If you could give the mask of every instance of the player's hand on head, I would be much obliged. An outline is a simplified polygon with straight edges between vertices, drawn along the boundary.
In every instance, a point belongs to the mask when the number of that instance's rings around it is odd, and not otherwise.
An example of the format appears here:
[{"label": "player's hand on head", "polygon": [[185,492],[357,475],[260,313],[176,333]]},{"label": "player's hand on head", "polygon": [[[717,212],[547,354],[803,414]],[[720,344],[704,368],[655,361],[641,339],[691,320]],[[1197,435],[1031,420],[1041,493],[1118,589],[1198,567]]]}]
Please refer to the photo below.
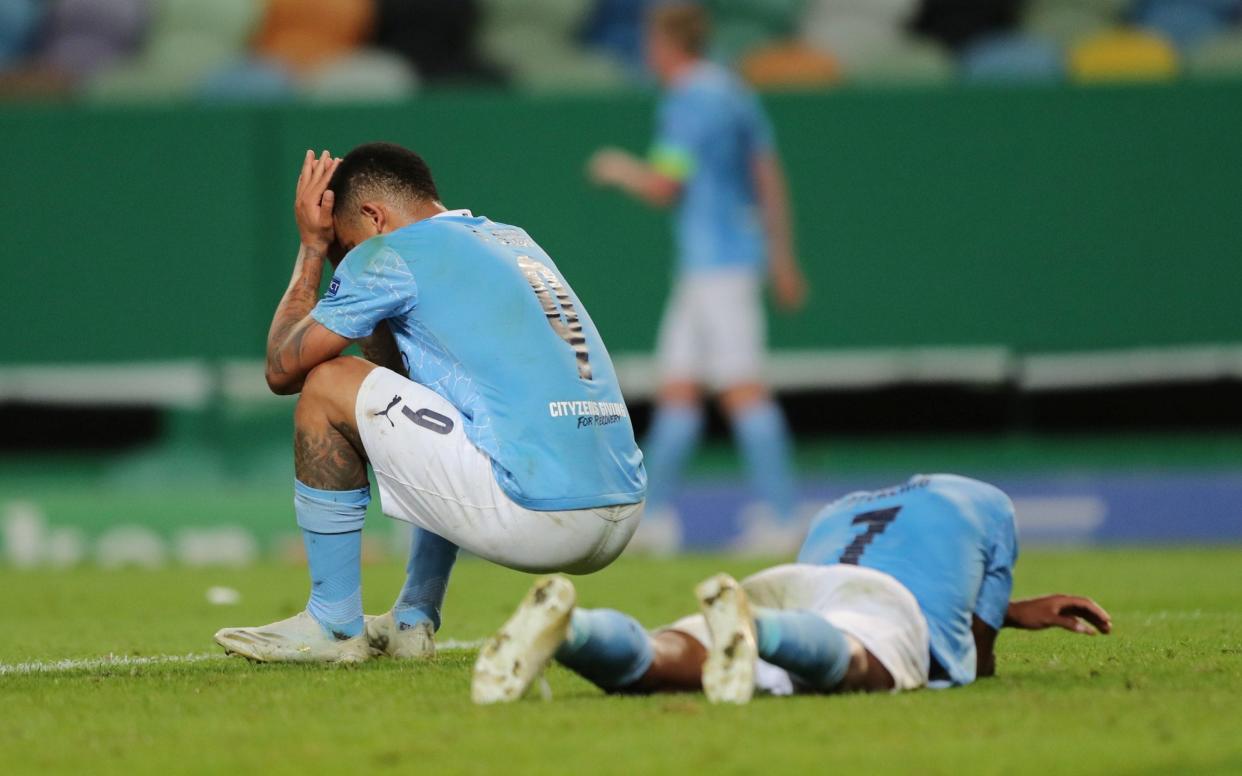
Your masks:
[{"label": "player's hand on head", "polygon": [[325,150],[318,158],[313,151],[308,150],[297,183],[295,198],[295,218],[303,246],[321,250],[326,254],[336,239],[333,224],[334,193],[328,189],[328,184],[340,161]]},{"label": "player's hand on head", "polygon": [[1012,627],[1035,630],[1056,627],[1085,635],[1106,634],[1111,633],[1111,616],[1091,598],[1068,595],[1049,595],[1011,603],[1007,613],[1006,624]]}]

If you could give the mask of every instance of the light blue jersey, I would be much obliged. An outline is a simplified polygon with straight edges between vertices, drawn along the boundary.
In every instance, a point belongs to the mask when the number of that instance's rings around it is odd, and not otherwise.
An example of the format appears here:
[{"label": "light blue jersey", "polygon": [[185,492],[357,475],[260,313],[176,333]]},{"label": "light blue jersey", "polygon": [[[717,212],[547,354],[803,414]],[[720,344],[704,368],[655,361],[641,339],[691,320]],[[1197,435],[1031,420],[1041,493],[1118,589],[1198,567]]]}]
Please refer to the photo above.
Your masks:
[{"label": "light blue jersey", "polygon": [[763,270],[767,260],[766,240],[759,213],[754,183],[753,164],[755,157],[773,149],[772,128],[756,97],[726,68],[703,62],[686,74],[668,90],[659,108],[658,129],[650,160],[659,172],[684,184],[677,214],[677,241],[681,271],[727,268]]},{"label": "light blue jersey", "polygon": [[968,684],[976,678],[976,650],[971,628],[973,614],[997,630],[1003,625],[1012,588],[1012,573],[1018,553],[1012,502],[1001,490],[987,484],[956,475],[915,476],[904,485],[885,490],[851,494],[827,506],[814,522],[797,559],[802,563],[829,565],[847,562],[883,572],[897,579],[915,596],[929,624],[931,654],[953,684]]},{"label": "light blue jersey", "polygon": [[327,328],[352,340],[370,335],[380,321],[388,321],[411,379],[445,397],[463,416],[468,438],[491,459],[498,484],[514,502],[529,509],[552,511],[636,503],[644,499],[647,478],[610,357],[592,321],[551,258],[521,229],[455,210],[365,241],[346,256],[311,316]]}]

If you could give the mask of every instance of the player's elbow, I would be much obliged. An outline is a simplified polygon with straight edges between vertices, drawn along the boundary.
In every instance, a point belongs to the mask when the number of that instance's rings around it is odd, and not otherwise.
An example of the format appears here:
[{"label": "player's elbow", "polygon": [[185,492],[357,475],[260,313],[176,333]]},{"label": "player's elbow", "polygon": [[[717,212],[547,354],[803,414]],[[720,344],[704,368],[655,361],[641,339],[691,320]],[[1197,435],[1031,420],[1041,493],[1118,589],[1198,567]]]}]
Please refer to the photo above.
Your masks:
[{"label": "player's elbow", "polygon": [[265,372],[265,378],[269,389],[273,394],[280,395],[290,395],[298,393],[301,381],[296,379],[295,376],[276,370],[269,366]]}]

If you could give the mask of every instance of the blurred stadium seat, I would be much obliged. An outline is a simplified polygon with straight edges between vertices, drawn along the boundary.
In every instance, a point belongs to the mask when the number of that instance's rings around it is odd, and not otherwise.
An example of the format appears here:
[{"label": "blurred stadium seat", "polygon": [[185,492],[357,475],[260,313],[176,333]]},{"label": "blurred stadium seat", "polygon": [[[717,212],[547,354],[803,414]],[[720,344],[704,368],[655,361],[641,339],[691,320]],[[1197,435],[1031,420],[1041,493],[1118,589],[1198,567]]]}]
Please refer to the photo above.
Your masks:
[{"label": "blurred stadium seat", "polygon": [[1234,30],[1226,34],[1213,38],[1201,44],[1188,54],[1186,66],[1193,75],[1212,77],[1219,76],[1242,76],[1242,30]]},{"label": "blurred stadium seat", "polygon": [[373,0],[268,0],[268,8],[255,42],[255,50],[260,55],[281,61],[296,71],[305,73],[349,53],[366,41],[373,31],[376,9]]},{"label": "blurred stadium seat", "polygon": [[761,89],[826,87],[837,83],[841,77],[841,67],[833,57],[799,42],[791,42],[765,47],[749,54],[741,61],[740,70],[748,82]]},{"label": "blurred stadium seat", "polygon": [[481,46],[486,57],[508,69],[516,83],[534,89],[607,89],[623,85],[627,80],[624,67],[611,57],[585,48],[574,38],[587,19],[591,4],[586,0],[529,0],[520,4],[499,0],[486,0]]},{"label": "blurred stadium seat", "polygon": [[170,32],[191,32],[214,39],[236,51],[242,51],[255,31],[263,15],[268,0],[212,0],[208,3],[197,0],[153,0],[155,12],[152,34],[157,37]]},{"label": "blurred stadium seat", "polygon": [[944,47],[932,41],[910,37],[895,39],[888,48],[878,49],[858,57],[845,65],[845,73],[848,81],[861,84],[937,84],[950,82],[956,76],[956,65],[952,56]]},{"label": "blurred stadium seat", "polygon": [[31,48],[40,24],[44,8],[35,0],[0,0],[0,71],[23,59]]},{"label": "blurred stadium seat", "polygon": [[149,0],[62,0],[53,5],[43,37],[42,59],[44,63],[75,78],[83,78],[101,72],[109,66],[135,54],[143,43],[151,22],[151,9]]},{"label": "blurred stadium seat", "polygon": [[1059,45],[1052,41],[1023,34],[1007,34],[984,38],[969,45],[962,54],[962,74],[965,80],[983,82],[1053,82],[1063,79],[1065,72],[1065,56]]},{"label": "blurred stadium seat", "polygon": [[1101,2],[1084,2],[1080,0],[1030,0],[1023,15],[1022,27],[1031,34],[1068,47],[1112,27],[1118,17],[1116,10]]},{"label": "blurred stadium seat", "polygon": [[117,67],[106,70],[91,79],[87,85],[87,95],[96,100],[146,101],[150,100],[181,99],[189,96],[207,74],[235,60],[238,53],[235,45],[214,35],[191,30],[171,29],[153,35],[139,56]]},{"label": "blurred stadium seat", "polygon": [[1069,59],[1070,71],[1073,78],[1080,82],[1126,80],[1168,80],[1178,75],[1179,61],[1177,50],[1168,40],[1148,32],[1130,29],[1115,29],[1083,40],[1071,50]]},{"label": "blurred stadium seat", "polygon": [[302,93],[316,102],[342,102],[365,101],[380,102],[404,100],[413,95],[419,87],[418,76],[405,59],[393,52],[371,48],[363,48],[322,65],[309,75]]},{"label": "blurred stadium seat", "polygon": [[254,103],[279,102],[296,97],[296,82],[291,72],[277,61],[260,59],[248,59],[240,61],[231,62],[207,74],[197,86],[196,95],[205,102],[237,102]]},{"label": "blurred stadium seat", "polygon": [[1142,3],[1133,20],[1137,25],[1163,36],[1184,50],[1192,48],[1205,40],[1218,34],[1228,26],[1226,9],[1213,3],[1193,0],[1148,0]]}]

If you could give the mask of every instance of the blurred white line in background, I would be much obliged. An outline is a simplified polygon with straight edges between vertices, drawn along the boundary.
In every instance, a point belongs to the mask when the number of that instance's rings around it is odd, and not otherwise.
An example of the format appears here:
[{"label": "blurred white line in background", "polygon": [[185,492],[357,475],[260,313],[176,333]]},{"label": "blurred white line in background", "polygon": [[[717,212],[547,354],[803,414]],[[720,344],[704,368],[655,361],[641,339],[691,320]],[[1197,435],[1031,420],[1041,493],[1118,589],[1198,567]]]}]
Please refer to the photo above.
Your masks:
[{"label": "blurred white line in background", "polygon": [[1070,495],[1066,496],[1017,497],[1013,499],[1020,539],[1025,542],[1032,541],[1043,543],[1081,543],[1089,541],[1108,516],[1108,505],[1103,499],[1092,495]]},{"label": "blurred white line in background", "polygon": [[[1151,348],[1049,353],[1019,354],[1001,346],[945,346],[844,350],[777,350],[769,355],[764,376],[775,391],[841,390],[877,388],[900,385],[945,384],[998,387],[1010,384],[1031,391],[1070,390],[1242,378],[1242,344],[1198,344]],[[292,402],[293,398],[274,396],[267,389],[261,359],[228,359],[216,362],[188,361],[117,364],[74,364],[0,367],[0,401],[105,406],[150,406],[200,410],[214,399],[240,403]],[[626,398],[631,401],[651,399],[657,391],[659,378],[655,359],[647,353],[620,353],[613,358]]]}]

